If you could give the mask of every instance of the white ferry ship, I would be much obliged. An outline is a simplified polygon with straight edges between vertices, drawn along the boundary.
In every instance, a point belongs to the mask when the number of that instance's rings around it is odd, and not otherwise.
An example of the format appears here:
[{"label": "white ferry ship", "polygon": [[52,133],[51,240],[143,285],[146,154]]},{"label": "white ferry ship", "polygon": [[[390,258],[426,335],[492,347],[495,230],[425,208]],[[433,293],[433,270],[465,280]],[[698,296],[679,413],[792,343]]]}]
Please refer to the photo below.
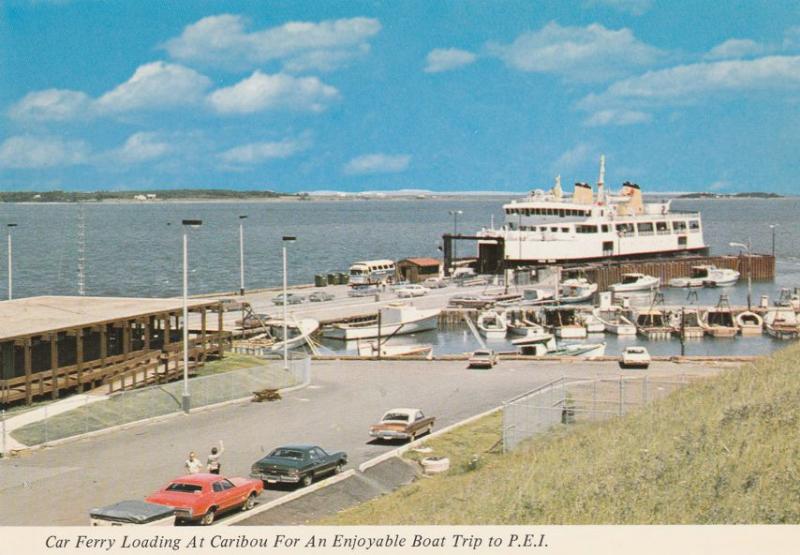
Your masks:
[{"label": "white ferry ship", "polygon": [[649,257],[680,253],[706,253],[700,212],[670,211],[670,200],[645,203],[638,185],[626,181],[617,195],[605,190],[605,159],[601,155],[599,176],[596,194],[587,183],[576,183],[571,196],[562,191],[559,175],[551,191],[534,190],[526,198],[504,205],[505,221],[501,229],[484,228],[476,236],[487,239],[478,241],[479,257],[482,261],[495,260],[498,264],[503,260],[510,266],[532,263],[554,263]]}]

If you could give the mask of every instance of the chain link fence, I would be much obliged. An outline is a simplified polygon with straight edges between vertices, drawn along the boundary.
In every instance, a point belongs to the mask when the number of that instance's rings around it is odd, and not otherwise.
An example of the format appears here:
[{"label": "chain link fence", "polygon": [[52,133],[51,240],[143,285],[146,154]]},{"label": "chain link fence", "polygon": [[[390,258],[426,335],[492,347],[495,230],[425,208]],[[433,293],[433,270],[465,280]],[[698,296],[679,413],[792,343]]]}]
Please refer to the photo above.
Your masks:
[{"label": "chain link fence", "polygon": [[597,421],[623,415],[652,401],[663,398],[698,378],[689,376],[678,376],[667,378],[652,378],[648,376],[624,377],[613,378],[581,379],[564,377],[534,389],[504,403],[503,408],[502,438],[504,451],[512,450],[521,442],[538,434],[546,432],[554,427],[582,421]]},{"label": "chain link fence", "polygon": [[[83,403],[70,410],[56,414],[48,414],[48,405],[42,406],[40,419],[9,431],[11,437],[22,444],[29,446],[45,444],[57,440],[146,419],[180,412],[182,408],[183,381],[176,381],[171,383],[115,393],[107,397],[101,396],[94,398],[90,395],[84,395]],[[285,362],[277,358],[265,360],[263,365],[194,378],[187,381],[193,409],[248,397],[256,391],[267,389],[280,389],[309,383],[311,374],[311,357],[294,355]],[[12,422],[0,421],[4,428]]]}]

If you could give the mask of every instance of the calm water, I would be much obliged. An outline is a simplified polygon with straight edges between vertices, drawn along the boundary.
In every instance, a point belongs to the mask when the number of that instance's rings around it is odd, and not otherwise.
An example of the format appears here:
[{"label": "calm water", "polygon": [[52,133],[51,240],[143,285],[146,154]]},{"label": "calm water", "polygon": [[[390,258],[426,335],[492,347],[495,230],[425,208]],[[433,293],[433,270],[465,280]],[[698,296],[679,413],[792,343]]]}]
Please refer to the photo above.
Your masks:
[{"label": "calm water", "polygon": [[[440,256],[439,246],[442,233],[454,230],[449,210],[460,210],[458,231],[471,232],[489,224],[492,216],[501,223],[503,197],[461,199],[357,200],[254,203],[84,204],[86,228],[86,295],[143,296],[173,296],[181,294],[181,219],[203,219],[203,226],[190,232],[190,291],[196,293],[239,289],[238,216],[245,215],[246,286],[251,289],[281,284],[281,236],[294,234],[299,238],[289,249],[289,282],[309,283],[317,272],[345,271],[354,260],[376,258],[399,259],[410,256]],[[1,204],[0,223],[14,222],[14,297],[48,294],[76,294],[78,289],[78,205]],[[770,253],[772,234],[769,224],[775,224],[778,275],[774,283],[754,283],[754,303],[763,292],[775,298],[780,287],[800,286],[800,248],[794,240],[800,232],[800,198],[772,200],[682,200],[673,202],[673,209],[702,211],[706,240],[714,254],[735,252],[727,243],[752,241],[754,251]],[[731,341],[706,340],[687,346],[691,354],[768,352],[776,345],[767,338],[742,338]],[[459,331],[420,335],[419,340],[436,344],[436,352],[462,352],[474,348],[474,339]],[[676,342],[649,342],[652,353],[674,354],[680,350]],[[743,282],[727,291],[733,303],[744,303],[746,287]],[[686,291],[665,289],[666,303],[685,303]],[[0,265],[0,299],[8,296],[5,257]],[[715,304],[720,290],[700,290],[699,303]],[[622,348],[615,338],[606,335],[610,355]],[[459,245],[459,254],[474,252],[474,247]]]}]

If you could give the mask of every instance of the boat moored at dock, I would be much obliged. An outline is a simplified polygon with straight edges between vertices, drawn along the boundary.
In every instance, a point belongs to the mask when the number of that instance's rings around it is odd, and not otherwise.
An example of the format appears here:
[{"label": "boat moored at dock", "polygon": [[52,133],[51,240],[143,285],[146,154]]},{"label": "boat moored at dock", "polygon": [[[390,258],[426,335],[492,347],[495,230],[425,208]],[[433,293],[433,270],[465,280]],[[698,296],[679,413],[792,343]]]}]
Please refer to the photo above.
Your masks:
[{"label": "boat moored at dock", "polygon": [[481,313],[477,320],[476,326],[480,334],[490,340],[497,340],[506,338],[508,326],[504,315],[497,311],[490,310]]},{"label": "boat moored at dock", "polygon": [[658,289],[660,284],[660,278],[640,273],[627,273],[622,275],[621,282],[609,285],[609,290],[615,293],[631,292],[648,291],[652,291]]},{"label": "boat moored at dock", "polygon": [[416,333],[436,329],[438,325],[438,319],[441,309],[421,310],[410,304],[400,302],[390,304],[379,312],[376,318],[361,322],[335,324],[322,329],[322,337],[344,340],[364,339]]}]

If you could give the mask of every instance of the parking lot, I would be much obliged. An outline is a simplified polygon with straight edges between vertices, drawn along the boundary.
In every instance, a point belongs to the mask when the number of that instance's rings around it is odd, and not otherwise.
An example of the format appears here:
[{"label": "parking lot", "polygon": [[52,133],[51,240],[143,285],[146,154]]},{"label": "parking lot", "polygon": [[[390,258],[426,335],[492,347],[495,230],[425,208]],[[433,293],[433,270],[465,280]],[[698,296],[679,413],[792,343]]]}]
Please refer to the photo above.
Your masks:
[{"label": "parking lot", "polygon": [[[281,401],[269,403],[244,402],[201,412],[171,418],[31,452],[15,458],[0,460],[0,525],[86,525],[89,509],[127,499],[141,499],[171,479],[184,473],[183,463],[191,449],[196,451],[202,460],[221,438],[226,447],[222,459],[222,474],[247,475],[253,462],[278,445],[292,443],[312,443],[331,450],[345,450],[349,456],[349,469],[396,446],[370,442],[367,429],[387,408],[415,406],[437,417],[437,429],[499,405],[502,401],[565,375],[574,377],[617,376],[620,372],[615,362],[563,362],[505,361],[490,371],[466,370],[464,361],[318,361],[313,364],[311,386],[286,394]],[[718,372],[720,367],[657,362],[647,371],[649,375],[708,374]],[[269,489],[260,498],[261,503],[284,495],[290,488]]]}]

